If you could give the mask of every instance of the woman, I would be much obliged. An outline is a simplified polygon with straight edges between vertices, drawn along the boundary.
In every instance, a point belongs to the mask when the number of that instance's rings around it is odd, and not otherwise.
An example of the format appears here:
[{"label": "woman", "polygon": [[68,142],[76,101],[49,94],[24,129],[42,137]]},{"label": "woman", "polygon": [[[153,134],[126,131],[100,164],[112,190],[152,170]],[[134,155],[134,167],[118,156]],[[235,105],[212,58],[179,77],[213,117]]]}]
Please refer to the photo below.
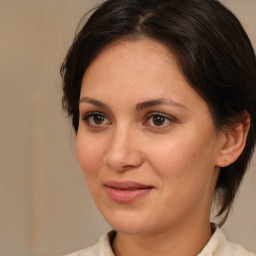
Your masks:
[{"label": "woman", "polygon": [[61,70],[64,81],[63,86],[63,106],[71,118],[77,136],[76,143],[78,160],[86,183],[97,206],[114,231],[104,235],[96,245],[71,255],[115,255],[119,256],[142,255],[187,255],[234,255],[252,255],[240,246],[227,241],[218,226],[210,223],[211,209],[215,209],[220,220],[219,227],[225,222],[253,151],[255,142],[256,62],[252,46],[240,23],[233,14],[216,0],[107,0],[96,9],[76,37]]}]

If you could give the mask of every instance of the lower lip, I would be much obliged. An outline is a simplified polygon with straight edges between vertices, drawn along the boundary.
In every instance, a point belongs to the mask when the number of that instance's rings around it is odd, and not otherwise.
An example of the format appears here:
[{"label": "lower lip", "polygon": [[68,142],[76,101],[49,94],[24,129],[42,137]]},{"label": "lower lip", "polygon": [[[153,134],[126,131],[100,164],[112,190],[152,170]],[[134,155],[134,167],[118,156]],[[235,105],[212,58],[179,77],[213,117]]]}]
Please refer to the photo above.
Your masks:
[{"label": "lower lip", "polygon": [[145,196],[152,191],[153,188],[148,188],[129,190],[122,190],[116,189],[109,187],[105,187],[108,195],[112,200],[118,203],[130,203],[144,196]]}]

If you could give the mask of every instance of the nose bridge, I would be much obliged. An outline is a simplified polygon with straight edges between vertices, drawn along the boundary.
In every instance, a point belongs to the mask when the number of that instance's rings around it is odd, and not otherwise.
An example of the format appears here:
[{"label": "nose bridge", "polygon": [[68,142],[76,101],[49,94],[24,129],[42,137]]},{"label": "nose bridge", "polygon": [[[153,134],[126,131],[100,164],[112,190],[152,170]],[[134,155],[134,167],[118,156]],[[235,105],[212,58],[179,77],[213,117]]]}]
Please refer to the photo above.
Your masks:
[{"label": "nose bridge", "polygon": [[118,171],[122,171],[128,168],[133,168],[137,167],[141,164],[142,160],[136,141],[137,134],[136,131],[126,124],[116,126],[113,130],[110,139],[109,146],[107,149],[105,156],[105,163],[113,170]]}]

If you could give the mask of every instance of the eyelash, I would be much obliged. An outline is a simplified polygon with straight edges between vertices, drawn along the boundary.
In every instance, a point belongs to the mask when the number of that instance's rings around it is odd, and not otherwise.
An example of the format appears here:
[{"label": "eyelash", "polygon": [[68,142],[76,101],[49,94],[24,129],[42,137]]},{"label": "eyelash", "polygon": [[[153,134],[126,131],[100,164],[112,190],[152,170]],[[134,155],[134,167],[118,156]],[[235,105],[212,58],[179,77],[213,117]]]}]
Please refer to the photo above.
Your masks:
[{"label": "eyelash", "polygon": [[164,125],[156,126],[158,125],[150,125],[150,126],[158,128],[164,128],[171,124],[172,123],[176,121],[175,118],[171,117],[168,115],[164,114],[160,112],[151,112],[153,113],[149,113],[146,117],[146,121],[143,122],[143,124],[148,123],[150,120],[151,119],[155,117],[159,117],[164,119],[164,122],[168,121],[168,124]]},{"label": "eyelash", "polygon": [[[159,129],[164,128],[170,125],[170,123],[172,123],[176,121],[176,119],[160,112],[152,112],[148,114],[147,114],[145,119],[147,119],[142,123],[144,127],[145,125],[149,123],[151,119],[155,117],[159,118],[159,117],[163,119],[165,124],[167,120],[168,123],[164,125],[154,125],[150,124],[148,125]],[[82,120],[86,122],[87,125],[93,128],[102,128],[106,126],[107,125],[111,124],[111,121],[110,121],[106,124],[92,124],[93,120],[90,122],[90,118],[98,116],[105,120],[108,120],[107,116],[100,112],[89,112],[84,115],[82,115]]]},{"label": "eyelash", "polygon": [[82,120],[85,121],[86,124],[91,127],[98,128],[102,127],[104,125],[98,124],[99,125],[95,124],[91,124],[90,122],[90,118],[98,116],[99,117],[101,117],[105,119],[105,120],[108,119],[103,113],[99,112],[90,112],[86,113],[86,114],[82,116]]}]

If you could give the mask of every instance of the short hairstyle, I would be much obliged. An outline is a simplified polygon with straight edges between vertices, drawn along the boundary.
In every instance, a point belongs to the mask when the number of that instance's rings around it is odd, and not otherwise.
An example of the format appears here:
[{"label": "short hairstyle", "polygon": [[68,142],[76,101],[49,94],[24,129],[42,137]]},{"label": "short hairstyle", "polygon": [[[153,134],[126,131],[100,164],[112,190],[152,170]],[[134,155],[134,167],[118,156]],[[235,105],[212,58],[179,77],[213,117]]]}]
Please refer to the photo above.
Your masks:
[{"label": "short hairstyle", "polygon": [[86,70],[95,57],[107,46],[116,40],[134,40],[142,38],[147,38],[155,40],[165,45],[176,55],[182,73],[191,87],[195,89],[208,104],[217,131],[218,131],[236,124],[244,111],[250,113],[251,123],[244,151],[234,163],[226,167],[221,168],[215,191],[215,202],[217,206],[217,216],[221,217],[220,225],[224,223],[229,213],[237,191],[244,175],[253,152],[255,143],[256,111],[256,58],[251,42],[239,21],[233,13],[216,0],[107,0],[98,6],[77,34],[61,68],[61,74],[63,78],[63,89],[64,95],[62,101],[63,107],[71,118],[74,129],[77,133],[79,121],[79,101],[82,78]]}]

